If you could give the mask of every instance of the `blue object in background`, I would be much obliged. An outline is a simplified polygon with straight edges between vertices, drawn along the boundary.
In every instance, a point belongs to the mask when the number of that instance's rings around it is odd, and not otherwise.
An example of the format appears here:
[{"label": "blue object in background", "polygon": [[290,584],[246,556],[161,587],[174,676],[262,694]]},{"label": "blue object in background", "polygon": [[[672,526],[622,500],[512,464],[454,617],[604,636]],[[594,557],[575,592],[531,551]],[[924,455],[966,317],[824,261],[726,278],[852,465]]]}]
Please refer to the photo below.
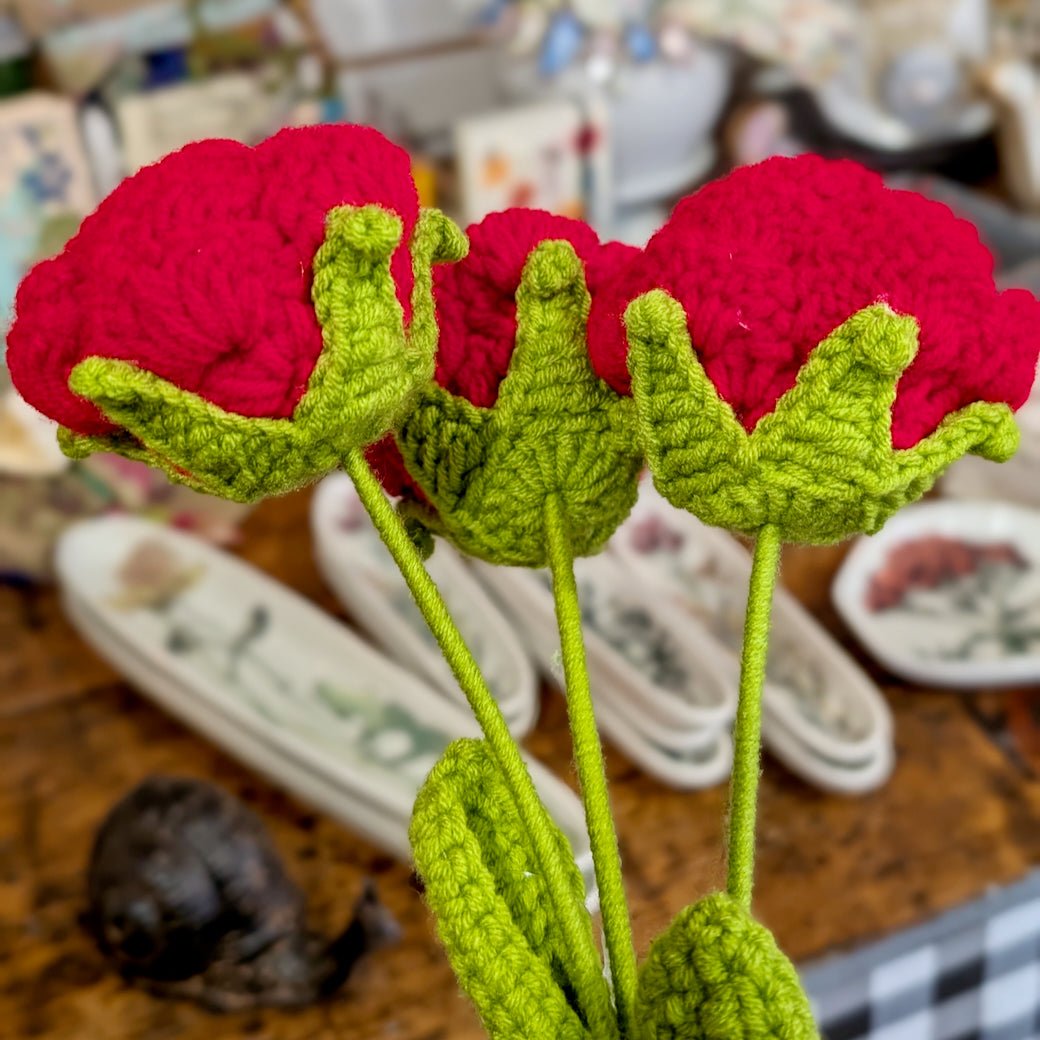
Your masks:
[{"label": "blue object in background", "polygon": [[657,55],[658,47],[656,38],[645,23],[629,23],[624,30],[624,43],[633,61],[643,63],[653,60]]},{"label": "blue object in background", "polygon": [[497,25],[505,10],[513,0],[491,0],[477,16],[477,24],[486,27],[492,27]]},{"label": "blue object in background", "polygon": [[150,88],[159,87],[181,82],[189,77],[188,57],[186,48],[177,47],[169,49],[154,51],[145,55],[146,75],[145,85]]},{"label": "blue object in background", "polygon": [[342,100],[336,96],[330,95],[322,98],[320,103],[321,117],[321,121],[326,124],[344,122],[348,121],[346,107]]},{"label": "blue object in background", "polygon": [[583,46],[585,31],[580,21],[572,12],[564,10],[554,15],[546,31],[539,56],[539,72],[544,76],[549,77],[557,75],[570,65],[579,55]]}]

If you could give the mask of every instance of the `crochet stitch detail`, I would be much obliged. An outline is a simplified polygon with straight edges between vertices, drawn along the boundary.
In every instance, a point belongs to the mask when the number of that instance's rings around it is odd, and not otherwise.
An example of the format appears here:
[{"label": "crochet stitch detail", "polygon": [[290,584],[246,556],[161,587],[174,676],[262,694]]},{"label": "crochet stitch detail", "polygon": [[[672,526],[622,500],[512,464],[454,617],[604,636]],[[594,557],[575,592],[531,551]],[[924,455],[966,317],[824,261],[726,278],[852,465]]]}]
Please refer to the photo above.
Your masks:
[{"label": "crochet stitch detail", "polygon": [[286,129],[253,148],[228,139],[195,142],[128,177],[100,204],[59,256],[36,265],[18,289],[7,357],[13,382],[30,404],[83,436],[111,434],[114,426],[92,404],[69,391],[68,374],[84,358],[98,356],[130,362],[229,411],[256,418],[290,418],[304,392],[323,345],[311,298],[312,262],[323,241],[327,213],[340,206],[377,205],[399,217],[405,231],[389,262],[397,298],[408,320],[412,278],[408,248],[420,210],[407,153],[371,128],[350,124]]},{"label": "crochet stitch detail", "polygon": [[640,971],[637,1012],[639,1025],[638,1040],[815,1040],[818,1036],[808,1001],[792,964],[778,948],[770,932],[756,921],[730,896],[718,892],[683,910],[653,945]]},{"label": "crochet stitch detail", "polygon": [[[471,249],[464,262],[438,267],[434,273],[434,295],[439,333],[435,381],[449,392],[481,408],[493,407],[517,342],[516,295],[526,261],[542,241],[560,240],[569,242],[584,265],[587,288],[593,302],[599,289],[640,252],[636,248],[618,243],[601,243],[593,230],[584,222],[538,210],[518,207],[490,214],[466,230]],[[367,455],[389,494],[422,500],[391,437],[371,447]]]},{"label": "crochet stitch detail", "polygon": [[683,199],[640,256],[595,297],[588,327],[593,368],[619,392],[627,393],[629,381],[622,315],[630,302],[650,289],[664,289],[682,304],[684,320],[705,372],[748,433],[790,388],[815,347],[850,315],[881,302],[900,314],[912,314],[920,325],[920,352],[900,382],[892,418],[892,445],[907,449],[935,430],[946,415],[979,400],[1020,407],[1029,395],[1040,349],[1040,303],[1024,290],[995,290],[992,259],[971,223],[956,218],[947,207],[913,192],[888,188],[879,175],[855,163],[804,155],[740,168]]},{"label": "crochet stitch detail", "polygon": [[944,419],[936,432],[909,450],[891,448],[892,407],[900,377],[917,353],[917,322],[881,304],[868,307],[848,319],[816,348],[798,375],[796,383],[749,435],[708,378],[691,344],[682,306],[663,290],[650,291],[632,303],[626,312],[632,385],[643,442],[655,485],[668,500],[713,525],[752,534],[767,524],[775,525],[786,542],[833,543],[858,532],[875,533],[896,510],[920,497],[952,461],[970,451],[997,462],[1008,459],[1018,447],[1018,430],[1008,405],[977,402]]},{"label": "crochet stitch detail", "polygon": [[[473,1002],[492,1040],[593,1040],[573,999],[560,930],[553,918],[546,887],[504,781],[483,741],[462,738],[449,746],[425,782],[416,801],[410,831],[416,867],[425,884],[427,901],[437,920],[438,931],[461,986]],[[565,836],[553,828],[573,899],[582,909],[590,943],[593,925],[583,905],[584,885]]]},{"label": "crochet stitch detail", "polygon": [[77,364],[70,377],[70,388],[93,403],[122,430],[113,436],[81,437],[64,430],[61,445],[76,458],[97,450],[116,451],[154,463],[176,481],[241,502],[290,491],[334,469],[349,449],[371,443],[390,429],[410,406],[418,386],[432,375],[436,334],[430,283],[430,265],[464,255],[465,242],[457,228],[438,211],[423,211],[413,239],[413,319],[407,335],[389,266],[402,234],[400,218],[378,206],[340,207],[328,215],[326,239],[314,260],[313,296],[324,344],[306,390],[289,419],[252,418],[228,411],[129,362],[93,356]]},{"label": "crochet stitch detail", "polygon": [[545,241],[527,260],[517,295],[517,341],[508,372],[492,408],[479,408],[430,381],[396,436],[409,471],[437,513],[426,520],[465,551],[495,563],[541,567],[546,563],[545,506],[549,496],[558,496],[570,523],[574,554],[587,555],[598,551],[632,508],[642,456],[634,434],[632,402],[620,398],[593,374],[587,358],[585,331],[589,302],[581,262],[569,242]]}]

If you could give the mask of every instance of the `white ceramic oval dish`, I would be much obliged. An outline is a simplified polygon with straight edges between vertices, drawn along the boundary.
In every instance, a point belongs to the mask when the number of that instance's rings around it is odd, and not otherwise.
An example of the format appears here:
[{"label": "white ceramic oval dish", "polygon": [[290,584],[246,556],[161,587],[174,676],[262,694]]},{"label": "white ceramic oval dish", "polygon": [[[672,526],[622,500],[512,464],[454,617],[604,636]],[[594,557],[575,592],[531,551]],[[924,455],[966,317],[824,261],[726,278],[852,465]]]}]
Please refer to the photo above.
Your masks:
[{"label": "white ceramic oval dish", "polygon": [[[614,560],[603,555],[575,560],[575,573],[582,603],[586,654],[598,719],[604,732],[652,775],[681,789],[715,785],[728,775],[732,751],[728,730],[735,710],[735,689],[711,658],[715,650],[687,632],[680,617],[629,578]],[[474,560],[476,570],[512,618],[543,672],[560,684],[559,638],[549,574],[524,568],[497,567]]]},{"label": "white ceramic oval dish", "polygon": [[213,710],[204,699],[193,695],[168,674],[155,668],[97,622],[97,616],[74,595],[65,594],[62,601],[64,610],[78,632],[118,671],[162,708],[227,752],[241,763],[334,818],[398,859],[409,861],[407,823],[381,805],[372,804],[355,791],[346,791],[343,786],[280,752],[278,747]]},{"label": "white ceramic oval dish", "polygon": [[874,657],[893,673],[923,685],[969,690],[1040,682],[1040,511],[998,502],[933,501],[906,508],[889,521],[878,535],[858,540],[843,563],[832,590],[833,602],[845,622]]},{"label": "white ceramic oval dish", "polygon": [[[56,568],[70,617],[88,641],[144,692],[199,731],[275,781],[333,813],[394,854],[407,855],[407,824],[418,788],[446,745],[458,736],[480,736],[474,719],[412,674],[396,665],[304,598],[249,565],[184,534],[132,517],[108,517],[74,524],[58,542]],[[551,813],[571,842],[586,879],[591,868],[582,808],[574,792],[538,763],[528,760],[532,775]]]},{"label": "white ceramic oval dish", "polygon": [[[316,562],[328,584],[369,638],[396,660],[420,674],[455,701],[465,705],[465,698],[394,562],[367,515],[348,476],[334,473],[319,484],[311,504],[311,524]],[[533,666],[513,630],[451,545],[440,539],[427,566],[515,736],[521,737],[531,730],[538,712],[538,686]]]},{"label": "white ceramic oval dish", "polygon": [[[774,598],[770,656],[764,693],[765,737],[768,742],[772,720],[813,755],[852,766],[874,760],[881,748],[892,745],[892,720],[886,701],[872,681],[789,593],[779,587]],[[739,661],[751,557],[732,537],[669,505],[646,480],[632,514],[611,541],[611,550],[641,579],[670,594],[671,599],[724,650],[734,682],[739,674]]]}]

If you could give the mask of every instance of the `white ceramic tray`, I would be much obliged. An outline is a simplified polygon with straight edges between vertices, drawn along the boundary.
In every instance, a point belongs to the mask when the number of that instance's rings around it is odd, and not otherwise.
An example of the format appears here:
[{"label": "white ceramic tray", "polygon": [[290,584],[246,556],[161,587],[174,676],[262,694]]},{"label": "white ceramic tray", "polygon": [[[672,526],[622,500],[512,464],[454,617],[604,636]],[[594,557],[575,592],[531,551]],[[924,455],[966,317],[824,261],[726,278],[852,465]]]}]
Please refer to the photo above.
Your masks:
[{"label": "white ceramic tray", "polygon": [[[735,692],[724,671],[715,667],[709,643],[686,631],[682,618],[632,582],[616,562],[603,555],[576,560],[575,569],[583,611],[584,633],[590,678],[601,728],[646,770],[663,781],[684,788],[710,786],[728,776],[732,751],[728,730],[735,708]],[[496,567],[476,561],[477,572],[507,610],[543,671],[560,682],[558,631],[548,573],[521,568]]]},{"label": "white ceramic tray", "polygon": [[1038,683],[1040,679],[1040,511],[996,502],[927,502],[902,510],[874,537],[860,539],[844,561],[833,588],[833,600],[840,614],[868,650],[892,672],[926,685],[965,689]]},{"label": "white ceramic tray", "polygon": [[[287,788],[325,808],[396,855],[407,855],[407,823],[419,786],[446,745],[455,737],[480,735],[473,718],[431,690],[424,681],[394,664],[305,599],[248,565],[186,535],[136,518],[111,517],[75,524],[59,541],[56,564],[65,602],[86,639],[147,694],[215,742]],[[574,846],[579,865],[589,878],[590,860],[581,804],[568,787],[536,762],[528,761],[532,776],[553,815]]]},{"label": "white ceramic tray", "polygon": [[[317,563],[330,586],[368,636],[395,659],[420,674],[453,699],[465,704],[465,699],[396,566],[365,511],[348,476],[334,473],[319,484],[312,503],[311,524]],[[500,705],[514,735],[523,736],[531,729],[538,712],[538,691],[535,673],[528,657],[509,624],[451,546],[440,539],[427,567]]]},{"label": "white ceramic tray", "polygon": [[[876,686],[791,595],[778,588],[774,602],[771,648],[764,699],[763,737],[768,748],[790,768],[814,784],[850,793],[872,789],[887,778],[894,760],[890,710]],[[751,565],[750,555],[728,534],[706,526],[692,516],[669,505],[646,480],[632,514],[611,541],[611,551],[627,566],[636,580],[658,590],[684,611],[686,631],[706,633],[727,668],[730,683],[737,685],[747,589]]]},{"label": "white ceramic tray", "polygon": [[138,656],[98,622],[96,615],[73,596],[67,594],[62,597],[65,612],[81,635],[133,684],[146,691],[152,700],[193,729],[198,731],[239,761],[332,817],[397,858],[407,862],[410,858],[406,820],[402,820],[383,806],[372,804],[358,792],[350,791],[280,751],[277,746],[214,711],[204,699],[193,695],[169,675],[152,667],[148,661]]},{"label": "white ceramic tray", "polygon": [[[871,757],[879,744],[891,742],[891,716],[883,697],[867,676],[789,593],[778,587],[774,603],[765,709],[806,747],[831,760],[856,763]],[[617,533],[610,547],[643,580],[670,593],[674,602],[705,627],[717,643],[726,649],[731,674],[737,674],[751,561],[748,553],[730,536],[667,504],[647,482],[630,517]]]}]

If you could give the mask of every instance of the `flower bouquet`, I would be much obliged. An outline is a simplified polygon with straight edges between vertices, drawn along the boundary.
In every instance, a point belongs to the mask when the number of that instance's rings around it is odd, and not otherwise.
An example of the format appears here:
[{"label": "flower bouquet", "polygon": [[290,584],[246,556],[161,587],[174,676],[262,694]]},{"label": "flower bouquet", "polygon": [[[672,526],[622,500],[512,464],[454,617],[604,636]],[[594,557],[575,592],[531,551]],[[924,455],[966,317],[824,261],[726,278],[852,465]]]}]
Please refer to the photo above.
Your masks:
[{"label": "flower bouquet", "polygon": [[[861,167],[806,157],[746,167],[683,201],[643,252],[600,242],[584,223],[520,209],[492,215],[465,236],[437,211],[420,211],[404,154],[370,129],[346,126],[287,130],[254,149],[221,140],[191,145],[123,183],[86,222],[61,256],[37,266],[19,290],[7,357],[15,384],[28,401],[60,423],[66,452],[114,451],[158,465],[176,481],[239,501],[283,493],[340,466],[350,475],[479,721],[485,739],[456,741],[430,773],[416,803],[411,830],[413,855],[457,978],[494,1038],[809,1038],[817,1033],[795,970],[751,913],[761,702],[771,603],[783,540],[824,544],[879,527],[967,451],[1003,461],[1018,444],[1012,413],[1027,398],[1040,346],[1040,304],[1024,292],[994,290],[990,259],[974,232],[940,205],[888,188]],[[599,552],[631,508],[643,466],[672,505],[756,540],[746,619],[730,808],[727,888],[685,908],[638,962],[587,673],[573,557]],[[605,959],[569,847],[537,796],[519,749],[423,563],[436,535],[491,563],[551,568],[570,723],[601,903]],[[401,496],[396,511],[382,487]]]}]

